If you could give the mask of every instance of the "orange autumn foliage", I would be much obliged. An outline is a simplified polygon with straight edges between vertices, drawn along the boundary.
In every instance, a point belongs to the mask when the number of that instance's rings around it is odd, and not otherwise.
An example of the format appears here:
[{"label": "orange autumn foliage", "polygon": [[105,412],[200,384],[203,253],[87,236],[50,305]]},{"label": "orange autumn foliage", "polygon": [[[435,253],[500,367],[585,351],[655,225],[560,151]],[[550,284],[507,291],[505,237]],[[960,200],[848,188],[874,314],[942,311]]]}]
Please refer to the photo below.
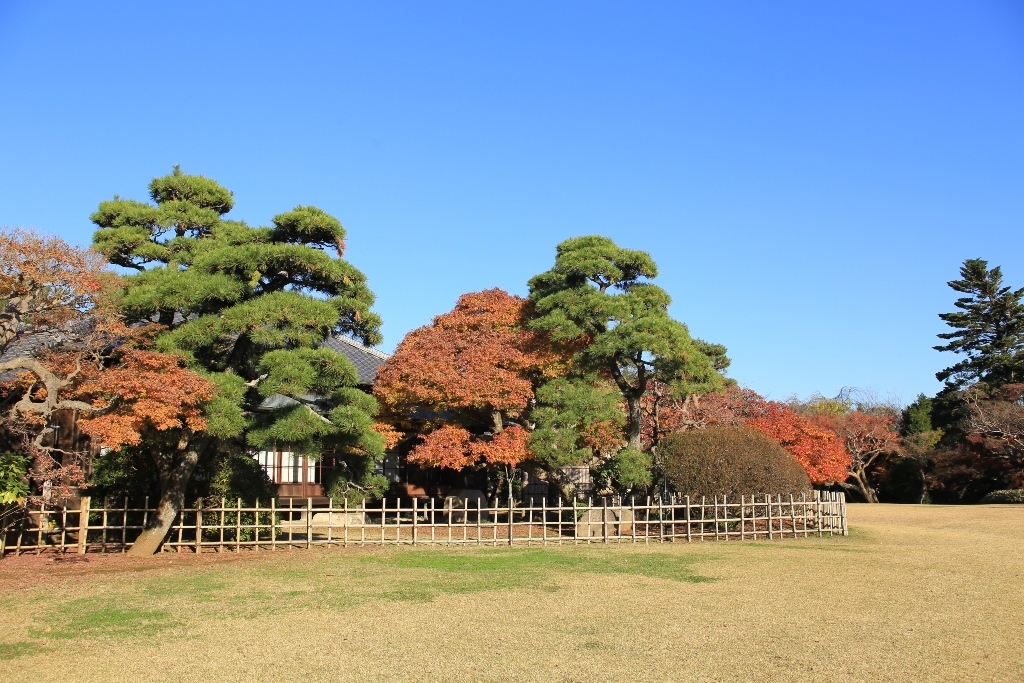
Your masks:
[{"label": "orange autumn foliage", "polygon": [[809,419],[798,415],[787,406],[777,402],[765,401],[754,410],[754,416],[746,418],[746,423],[757,428],[789,451],[804,468],[813,484],[845,481],[851,461],[842,439],[832,430],[814,425]]},{"label": "orange autumn foliage", "polygon": [[207,425],[200,406],[214,396],[214,387],[211,383],[184,368],[181,359],[171,355],[135,349],[124,349],[117,365],[104,369],[75,387],[73,395],[82,400],[90,400],[95,406],[117,401],[117,407],[111,412],[99,416],[80,420],[81,429],[100,445],[114,449],[139,444],[145,432],[186,428],[193,432],[203,431]]},{"label": "orange autumn foliage", "polygon": [[35,332],[58,328],[75,319],[94,305],[104,286],[114,286],[116,277],[105,269],[105,261],[97,252],[72,246],[57,237],[40,235],[32,231],[3,228],[0,232],[0,300],[4,304],[0,316],[0,348],[5,348],[27,325]]},{"label": "orange autumn foliage", "polygon": [[384,447],[385,451],[391,450],[400,442],[404,435],[402,432],[394,428],[395,427],[387,422],[377,421],[372,424],[372,429],[382,436],[384,443]]},{"label": "orange autumn foliage", "polygon": [[490,437],[479,437],[472,435],[464,428],[451,425],[446,425],[420,438],[421,442],[410,453],[408,457],[409,462],[429,467],[436,467],[460,470],[478,463],[502,464],[514,467],[530,456],[527,448],[528,434],[527,430],[518,425],[513,425]]},{"label": "orange autumn foliage", "polygon": [[523,298],[510,295],[498,288],[462,295],[451,312],[436,317],[431,325],[422,327],[408,334],[399,345],[394,355],[380,368],[374,388],[374,395],[389,409],[401,406],[421,406],[437,411],[468,409],[487,411],[505,411],[514,415],[522,411],[533,396],[533,376],[543,374],[554,364],[565,361],[547,349],[540,336],[526,329],[530,303]]}]

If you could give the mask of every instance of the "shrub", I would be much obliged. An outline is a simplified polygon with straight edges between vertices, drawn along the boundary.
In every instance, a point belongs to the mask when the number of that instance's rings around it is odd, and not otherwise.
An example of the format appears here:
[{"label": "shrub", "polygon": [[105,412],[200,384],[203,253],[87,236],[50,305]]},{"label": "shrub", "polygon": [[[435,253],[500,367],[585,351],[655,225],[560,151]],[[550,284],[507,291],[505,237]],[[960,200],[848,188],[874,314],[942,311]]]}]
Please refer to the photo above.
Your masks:
[{"label": "shrub", "polygon": [[29,459],[22,455],[11,453],[0,453],[0,505],[13,504],[23,504],[29,492],[27,475],[29,466]]},{"label": "shrub", "polygon": [[809,490],[811,485],[807,474],[790,453],[756,428],[745,426],[727,426],[672,433],[661,441],[660,449],[665,461],[665,472],[669,482],[679,494],[693,496],[769,494],[798,494]]},{"label": "shrub", "polygon": [[1024,490],[1018,489],[1010,489],[1008,490],[998,490],[990,492],[980,499],[980,503],[985,504],[1024,504]]}]

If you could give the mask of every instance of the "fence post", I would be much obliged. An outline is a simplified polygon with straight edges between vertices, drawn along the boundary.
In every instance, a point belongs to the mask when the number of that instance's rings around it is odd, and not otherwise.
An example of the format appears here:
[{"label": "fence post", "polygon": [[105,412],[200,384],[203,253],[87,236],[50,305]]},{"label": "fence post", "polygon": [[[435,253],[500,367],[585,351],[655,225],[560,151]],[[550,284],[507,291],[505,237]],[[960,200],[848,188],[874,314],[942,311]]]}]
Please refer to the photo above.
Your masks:
[{"label": "fence post", "polygon": [[718,499],[716,494],[713,498],[714,521],[715,525],[715,541],[719,540],[720,525],[719,524],[719,516]]},{"label": "fence post", "polygon": [[44,520],[46,513],[46,502],[41,502],[38,518],[37,531],[36,554],[38,555],[42,553]]},{"label": "fence post", "polygon": [[328,497],[328,507],[327,544],[328,546],[332,545],[333,535],[333,498]]},{"label": "fence post", "polygon": [[260,530],[259,526],[260,514],[259,499],[257,498],[255,502],[254,513],[254,551],[259,551],[260,535]]},{"label": "fence post", "polygon": [[842,532],[843,536],[848,536],[848,525],[845,492],[840,492],[841,497],[840,502],[842,518]]},{"label": "fence post", "polygon": [[201,554],[202,534],[203,523],[202,518],[202,511],[201,507],[202,501],[197,498],[196,505],[195,541],[196,544],[195,549],[196,554]]},{"label": "fence post", "polygon": [[513,519],[514,504],[511,487],[511,482],[509,482],[509,497],[508,520],[508,531],[509,541],[508,543],[510,547],[513,545],[514,532]]},{"label": "fence post", "polygon": [[312,517],[313,513],[312,506],[312,498],[307,496],[306,507],[306,547],[307,549],[311,548],[312,542]]},{"label": "fence post", "polygon": [[692,541],[691,532],[691,506],[690,499],[689,495],[685,495],[685,508],[686,530],[686,538],[688,543]]},{"label": "fence post", "polygon": [[276,497],[271,497],[271,510],[270,514],[271,524],[271,546],[272,550],[276,550]]},{"label": "fence post", "polygon": [[819,538],[823,535],[822,525],[821,496],[819,491],[815,489],[814,496],[815,521]]},{"label": "fence post", "polygon": [[602,542],[606,544],[608,541],[608,505],[607,498],[606,496],[602,498],[603,503],[602,514]]},{"label": "fence post", "polygon": [[139,533],[147,528],[148,521],[149,503],[149,497],[148,495],[144,497],[143,509],[143,513],[142,528]]},{"label": "fence post", "polygon": [[660,495],[658,498],[659,514],[659,542],[664,542],[664,528],[663,505],[663,500]]},{"label": "fence post", "polygon": [[288,539],[288,550],[293,550],[294,517],[294,498],[289,496],[289,508]]},{"label": "fence post", "polygon": [[413,497],[412,502],[412,544],[415,546],[418,542],[418,522],[417,518],[418,514],[418,498]]},{"label": "fence post", "polygon": [[741,525],[740,536],[741,540],[745,540],[745,495],[741,495],[740,510],[740,519]]},{"label": "fence post", "polygon": [[87,542],[89,515],[91,500],[91,496],[82,496],[80,503],[80,510],[78,542],[78,554],[84,554],[87,552]]}]

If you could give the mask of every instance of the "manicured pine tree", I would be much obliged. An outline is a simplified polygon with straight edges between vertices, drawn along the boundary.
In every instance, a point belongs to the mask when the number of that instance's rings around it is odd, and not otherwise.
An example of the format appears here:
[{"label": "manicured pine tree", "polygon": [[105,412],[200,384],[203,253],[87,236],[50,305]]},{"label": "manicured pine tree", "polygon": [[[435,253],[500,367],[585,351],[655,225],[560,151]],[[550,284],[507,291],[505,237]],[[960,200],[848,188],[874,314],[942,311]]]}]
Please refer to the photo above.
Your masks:
[{"label": "manicured pine tree", "polygon": [[[255,227],[223,218],[234,206],[233,194],[210,178],[183,174],[177,166],[171,175],[154,179],[149,186],[151,203],[116,198],[102,202],[91,218],[98,227],[93,244],[112,263],[136,272],[127,276],[118,304],[128,323],[156,322],[163,326],[156,343],[159,350],[182,355],[190,368],[216,385],[216,396],[205,404],[205,430],[180,429],[169,443],[153,445],[151,451],[160,475],[161,498],[157,515],[132,548],[135,554],[155,553],[182,506],[186,483],[206,449],[241,446],[256,449],[282,447],[316,459],[324,449],[337,449],[353,486],[368,483],[375,460],[383,456],[383,439],[372,427],[377,401],[357,388],[357,371],[344,356],[321,346],[327,335],[345,334],[371,345],[381,342],[379,317],[370,311],[374,298],[362,273],[343,259],[345,231],[338,220],[316,207],[300,206],[274,217],[270,227]],[[275,410],[262,409],[267,398],[277,395]]]},{"label": "manicured pine tree", "polygon": [[[698,394],[720,389],[725,381],[719,371],[728,366],[724,347],[692,339],[686,326],[668,316],[669,294],[649,281],[658,275],[655,263],[646,252],[621,248],[610,239],[599,235],[567,239],[558,245],[554,267],[529,280],[530,296],[537,312],[532,328],[547,333],[553,342],[581,346],[575,358],[576,383],[561,388],[574,396],[564,405],[592,405],[601,414],[602,400],[582,401],[577,393],[586,383],[598,390],[599,383],[579,382],[586,376],[611,379],[626,405],[625,448],[615,457],[623,462],[616,470],[630,473],[635,485],[645,484],[640,462],[650,460],[642,454],[642,399],[651,381],[657,379],[681,394]],[[531,439],[531,448],[541,453],[546,443],[558,443],[554,435],[539,427]]]}]

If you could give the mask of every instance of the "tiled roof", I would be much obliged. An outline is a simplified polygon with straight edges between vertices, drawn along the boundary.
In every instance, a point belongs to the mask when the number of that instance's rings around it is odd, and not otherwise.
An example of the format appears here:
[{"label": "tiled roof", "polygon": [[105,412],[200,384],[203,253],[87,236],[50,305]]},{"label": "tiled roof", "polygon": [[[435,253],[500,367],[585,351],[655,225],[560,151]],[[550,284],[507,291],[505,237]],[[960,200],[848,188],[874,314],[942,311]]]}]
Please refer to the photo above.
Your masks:
[{"label": "tiled roof", "polygon": [[[0,363],[9,361],[19,358],[28,358],[35,357],[46,349],[56,347],[70,339],[70,335],[62,331],[52,330],[47,330],[43,332],[30,332],[17,337],[10,343],[0,356]],[[0,374],[0,381],[8,381],[16,378],[21,370],[13,370]]]},{"label": "tiled roof", "polygon": [[374,383],[379,367],[391,356],[371,347],[366,346],[346,336],[337,335],[327,338],[323,345],[347,357],[356,368],[360,385],[370,386]]}]

